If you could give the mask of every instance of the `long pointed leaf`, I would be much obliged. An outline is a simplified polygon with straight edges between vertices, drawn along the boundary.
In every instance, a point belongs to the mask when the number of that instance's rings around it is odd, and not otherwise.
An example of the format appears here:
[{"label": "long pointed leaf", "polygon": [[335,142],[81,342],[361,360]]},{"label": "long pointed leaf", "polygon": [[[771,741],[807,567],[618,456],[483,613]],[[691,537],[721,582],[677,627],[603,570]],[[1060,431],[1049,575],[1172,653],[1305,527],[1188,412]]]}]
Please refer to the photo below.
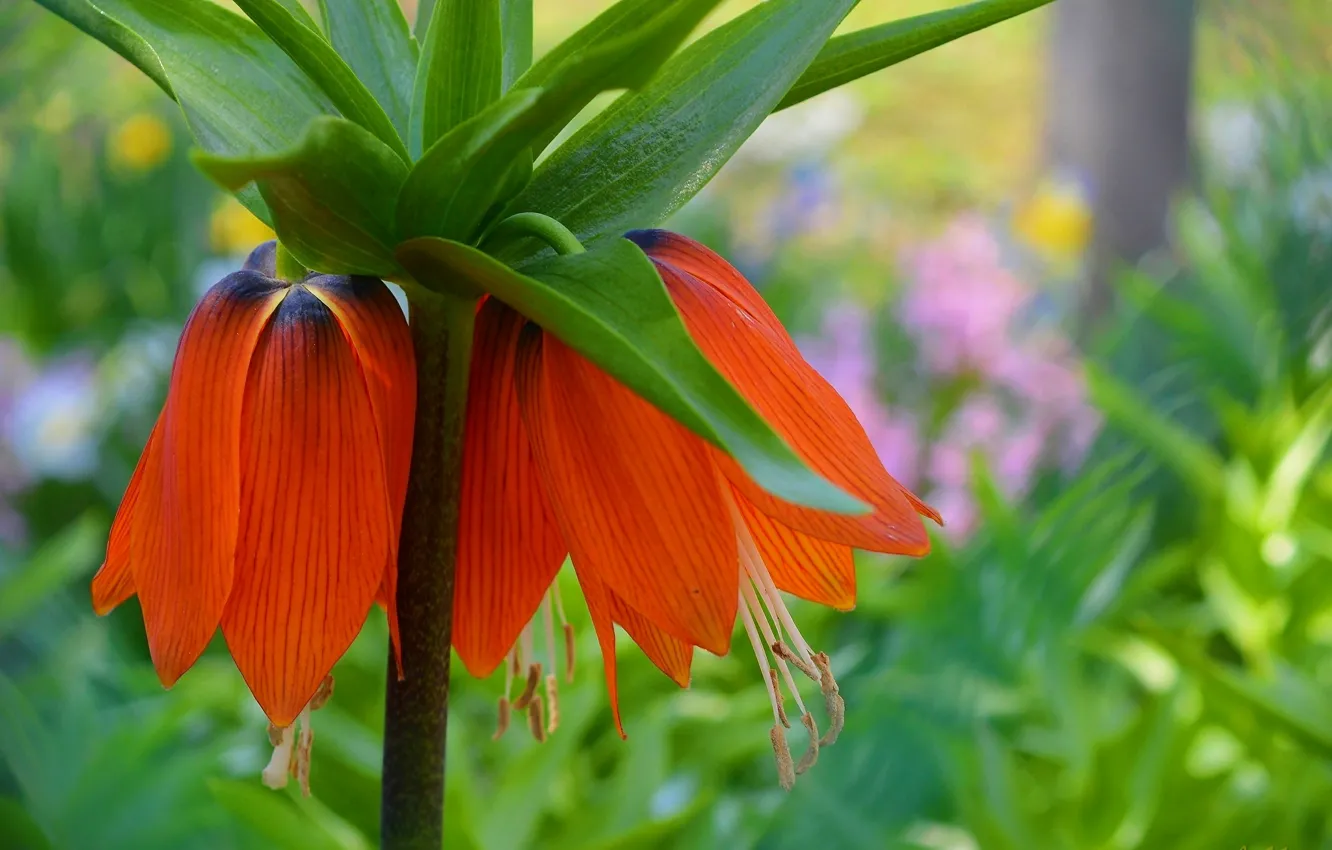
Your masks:
[{"label": "long pointed leaf", "polygon": [[[199,145],[208,152],[225,156],[248,156],[282,151],[299,141],[305,125],[319,115],[337,114],[337,107],[289,57],[249,21],[206,0],[39,0],[42,4],[129,59],[177,100]],[[237,194],[258,217],[271,223],[271,215],[255,191],[242,191]]]},{"label": "long pointed leaf", "polygon": [[512,88],[516,80],[530,68],[533,58],[533,0],[501,0],[501,28],[503,43],[502,91],[507,91]]},{"label": "long pointed leaf", "polygon": [[236,4],[313,79],[347,118],[363,126],[406,160],[407,148],[383,108],[350,67],[316,29],[304,24],[277,0],[235,0]]},{"label": "long pointed leaf", "polygon": [[208,175],[228,189],[256,181],[275,217],[274,226],[281,241],[305,267],[322,272],[389,277],[398,272],[393,256],[392,219],[397,193],[407,173],[407,166],[388,147],[358,125],[341,118],[323,117],[313,122],[299,146],[278,156],[240,160],[195,155],[196,164]]},{"label": "long pointed leaf", "polygon": [[[502,82],[503,54],[501,31],[500,0],[440,0],[433,11],[414,85],[413,108],[419,115],[420,150],[427,150],[446,133],[479,113],[499,97]],[[417,131],[418,121],[413,115],[413,134]]]},{"label": "long pointed leaf", "polygon": [[[700,39],[669,61],[641,91],[620,98],[551,154],[509,211],[536,211],[551,215],[584,239],[656,224],[695,194],[731,156],[779,102],[850,9],[855,0],[768,0]],[[512,252],[512,259],[526,259],[543,249],[530,243]]]},{"label": "long pointed leaf", "polygon": [[383,108],[402,138],[408,138],[413,87],[419,50],[397,0],[319,0],[326,33],[332,45]]},{"label": "long pointed leaf", "polygon": [[514,307],[703,438],[731,454],[763,488],[788,501],[832,511],[855,512],[865,507],[810,470],[781,438],[708,361],[693,342],[653,265],[636,245],[624,239],[608,239],[584,253],[550,258],[518,273],[484,253],[456,242],[430,237],[407,241],[398,247],[398,261],[419,281],[444,280],[465,281]]},{"label": "long pointed leaf", "polygon": [[973,3],[898,20],[833,38],[819,52],[814,61],[777,106],[779,111],[823,92],[928,51],[951,41],[1047,4],[1053,0],[980,0]]}]

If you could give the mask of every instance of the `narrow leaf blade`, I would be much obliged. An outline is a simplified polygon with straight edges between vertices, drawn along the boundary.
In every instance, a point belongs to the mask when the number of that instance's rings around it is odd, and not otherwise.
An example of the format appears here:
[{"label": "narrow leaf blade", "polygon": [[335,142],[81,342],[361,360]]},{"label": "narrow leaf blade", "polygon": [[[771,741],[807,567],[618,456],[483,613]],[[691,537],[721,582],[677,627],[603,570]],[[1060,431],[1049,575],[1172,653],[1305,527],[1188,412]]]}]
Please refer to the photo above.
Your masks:
[{"label": "narrow leaf blade", "polygon": [[419,281],[464,280],[515,308],[700,436],[732,455],[761,486],[783,499],[819,509],[842,512],[861,512],[867,507],[810,470],[697,348],[650,261],[635,244],[623,239],[608,239],[582,254],[553,257],[518,273],[478,250],[456,242],[426,236],[398,246],[398,262]]},{"label": "narrow leaf blade", "polygon": [[303,70],[318,84],[344,116],[364,127],[406,159],[407,150],[387,114],[354,72],[317,30],[304,24],[277,0],[235,0],[236,4]]},{"label": "narrow leaf blade", "polygon": [[[698,191],[774,108],[853,5],[855,0],[829,0],[813,3],[802,0],[768,0],[705,36],[666,63],[658,74],[638,92],[620,98],[556,150],[535,172],[532,182],[507,211],[537,211],[557,218],[584,240],[657,223]],[[542,249],[528,244],[507,259],[528,259]]]},{"label": "narrow leaf blade", "polygon": [[441,0],[433,11],[415,84],[420,114],[420,150],[427,150],[446,133],[479,113],[499,97],[502,82],[503,50],[501,27],[500,0]]},{"label": "narrow leaf blade", "polygon": [[814,61],[775,108],[780,110],[806,100],[823,92],[933,49],[961,37],[1048,4],[1053,0],[979,0],[973,3],[898,20],[833,38],[819,52]]},{"label": "narrow leaf blade", "polygon": [[392,217],[397,194],[408,169],[396,154],[367,131],[346,119],[326,117],[313,121],[298,147],[277,156],[245,159],[225,159],[204,154],[195,156],[196,164],[210,177],[230,190],[255,180],[273,213],[275,229],[281,241],[305,267],[321,272],[392,277],[399,272],[393,256]]},{"label": "narrow leaf blade", "polygon": [[326,33],[332,45],[383,108],[402,139],[408,138],[413,85],[417,66],[418,48],[397,0],[319,0]]},{"label": "narrow leaf blade", "polygon": [[502,91],[506,92],[512,88],[516,80],[531,67],[533,56],[533,0],[501,0],[501,29],[503,40]]}]

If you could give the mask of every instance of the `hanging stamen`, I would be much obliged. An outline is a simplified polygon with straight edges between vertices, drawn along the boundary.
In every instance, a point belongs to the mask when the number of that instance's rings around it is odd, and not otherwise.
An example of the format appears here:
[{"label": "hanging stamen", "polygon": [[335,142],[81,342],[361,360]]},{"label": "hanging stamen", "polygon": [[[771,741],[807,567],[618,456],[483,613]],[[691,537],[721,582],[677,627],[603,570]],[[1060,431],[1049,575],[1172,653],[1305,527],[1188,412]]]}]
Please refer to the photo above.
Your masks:
[{"label": "hanging stamen", "polygon": [[820,735],[812,714],[805,712],[800,719],[808,734],[809,742],[805,753],[795,768],[795,773],[799,775],[804,773],[816,764],[820,748]]},{"label": "hanging stamen", "polygon": [[541,608],[545,634],[545,638],[550,672],[545,676],[545,697],[547,705],[548,723],[546,728],[547,734],[553,734],[558,727],[559,719],[556,665],[556,647],[554,633],[551,599],[549,591],[543,599]]},{"label": "hanging stamen", "polygon": [[312,712],[321,709],[333,695],[334,683],[333,675],[327,675],[320,683],[315,693],[296,719],[300,726],[298,735],[295,723],[287,727],[278,727],[270,723],[268,727],[268,739],[274,749],[270,760],[261,773],[261,779],[266,786],[275,790],[285,787],[290,776],[297,779],[304,796],[310,796],[310,767],[314,733],[311,718]]},{"label": "hanging stamen", "polygon": [[308,706],[300,714],[301,730],[299,741],[293,760],[293,772],[305,797],[310,797],[310,771],[312,747],[314,734],[310,719],[310,707]]},{"label": "hanging stamen", "polygon": [[533,700],[527,706],[529,730],[538,743],[544,743],[546,739],[546,729],[543,721],[542,702],[539,700]]},{"label": "hanging stamen", "polygon": [[263,784],[271,789],[278,790],[283,788],[287,785],[292,759],[292,753],[295,737],[291,727],[278,727],[269,724],[269,739],[274,749],[269,762],[262,771],[261,776]]},{"label": "hanging stamen", "polygon": [[[784,645],[776,640],[769,623],[769,615],[765,613],[749,583],[741,581],[741,587],[745,603],[749,605],[752,614],[760,629],[767,645],[774,649],[775,662],[796,702],[801,714],[807,713],[795,682],[785,661],[775,648]],[[784,724],[790,728],[789,722]]]},{"label": "hanging stamen", "polygon": [[793,788],[795,781],[795,773],[790,752],[782,725],[778,724],[773,726],[770,732],[770,739],[773,747],[778,773],[779,783],[783,789],[789,792]]},{"label": "hanging stamen", "polygon": [[515,648],[510,648],[503,663],[505,674],[504,688],[498,702],[497,716],[497,727],[492,736],[493,741],[499,740],[506,732],[510,724],[510,705],[509,696],[512,692],[513,682],[515,673],[516,653]]},{"label": "hanging stamen", "polygon": [[776,688],[774,678],[768,673],[771,669],[766,651],[760,639],[753,618],[745,601],[742,597],[738,608],[747,634],[749,638],[765,681],[768,682],[767,690],[777,727],[783,727],[784,710],[781,705],[782,699],[780,692]]},{"label": "hanging stamen", "polygon": [[[769,667],[768,672],[770,683],[770,689],[775,694],[781,694],[778,677],[778,672],[775,668]],[[780,723],[786,728],[790,728],[790,723],[784,707],[784,700],[779,698],[777,704]]]},{"label": "hanging stamen", "polygon": [[821,691],[825,699],[825,706],[830,719],[830,728],[821,741],[821,746],[828,746],[835,743],[844,725],[845,717],[845,702],[841,696],[836,682],[831,673],[830,664],[827,654],[821,652],[812,657],[821,675],[820,682]]},{"label": "hanging stamen", "polygon": [[537,689],[541,683],[541,663],[533,663],[529,666],[526,682],[523,690],[519,697],[513,702],[513,708],[520,711],[526,710],[536,695]]},{"label": "hanging stamen", "polygon": [[[558,577],[552,583],[550,593],[553,598],[556,612],[563,631],[565,650],[565,679],[568,684],[573,681],[575,665],[575,634],[572,626],[568,621],[563,604]],[[554,669],[552,665],[552,674]]]}]

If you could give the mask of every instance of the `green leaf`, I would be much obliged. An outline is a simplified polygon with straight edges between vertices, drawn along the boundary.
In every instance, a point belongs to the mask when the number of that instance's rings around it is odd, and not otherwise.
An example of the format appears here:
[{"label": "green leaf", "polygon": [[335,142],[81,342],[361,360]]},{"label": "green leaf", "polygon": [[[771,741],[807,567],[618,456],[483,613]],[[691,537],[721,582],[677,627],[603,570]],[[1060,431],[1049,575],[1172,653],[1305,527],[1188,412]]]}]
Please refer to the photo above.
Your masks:
[{"label": "green leaf", "polygon": [[86,513],[48,540],[32,554],[24,568],[6,575],[0,583],[0,639],[5,638],[23,619],[75,580],[87,577],[100,558],[99,548],[105,543],[106,523],[90,513]]},{"label": "green leaf", "polygon": [[[398,225],[401,238],[431,235],[471,242],[495,204],[506,202],[525,185],[528,172],[523,169],[529,154],[539,150],[601,90],[641,85],[718,1],[714,0],[684,0],[675,4],[657,4],[636,14],[634,26],[600,30],[601,40],[589,41],[556,61],[542,60],[518,81],[513,91],[439,140],[414,167],[398,205]],[[528,86],[531,81],[543,81],[543,87]]]},{"label": "green leaf", "polygon": [[823,92],[933,49],[951,41],[1047,4],[1053,0],[980,0],[969,4],[902,19],[839,36],[828,41],[812,63],[777,105],[778,110],[794,105]]},{"label": "green leaf", "polygon": [[[446,133],[479,113],[499,97],[502,79],[503,49],[501,33],[500,0],[441,0],[433,11],[415,81],[414,110],[419,112],[420,150],[427,150]],[[418,130],[415,114],[412,120],[414,133]]]},{"label": "green leaf", "polygon": [[502,91],[509,91],[519,77],[528,70],[532,63],[533,55],[533,0],[501,0],[501,29],[503,40]]},{"label": "green leaf", "polygon": [[418,49],[397,0],[319,0],[325,30],[334,48],[365,85],[387,114],[402,139],[408,138],[413,86],[417,67]]},{"label": "green leaf", "polygon": [[319,33],[319,25],[299,0],[278,0],[276,1],[301,24]]},{"label": "green leaf", "polygon": [[[281,151],[299,140],[306,124],[319,115],[337,113],[337,107],[289,57],[249,21],[205,0],[38,0],[46,6],[130,60],[177,100],[199,145],[210,153],[227,156],[250,156]],[[271,223],[271,216],[256,192],[237,194],[258,217]]]},{"label": "green leaf", "polygon": [[407,165],[386,146],[367,131],[345,119],[326,117],[313,121],[299,146],[276,156],[245,159],[227,159],[196,153],[195,162],[207,175],[228,189],[256,181],[275,218],[274,225],[280,240],[305,267],[321,272],[389,277],[399,272],[393,257],[393,217],[397,194],[407,174]]},{"label": "green leaf", "polygon": [[321,829],[315,820],[298,809],[288,797],[252,783],[231,780],[211,779],[207,785],[220,806],[230,812],[236,819],[265,840],[267,846],[284,850],[345,850],[345,844]]},{"label": "green leaf", "polygon": [[638,89],[647,83],[705,17],[718,5],[719,0],[679,0],[673,3],[662,3],[657,0],[620,0],[548,53],[517,81],[516,87],[537,87],[567,91],[562,108],[551,116],[547,125],[533,143],[534,154],[540,153],[578,113],[600,92],[617,89]]},{"label": "green leaf", "polygon": [[316,29],[302,23],[277,0],[234,0],[239,7],[312,78],[329,97],[343,115],[367,129],[406,160],[408,156],[406,147],[383,108],[350,67]]},{"label": "green leaf", "polygon": [[[396,217],[399,238],[404,239],[425,235],[442,235],[469,242],[485,215],[495,203],[509,199],[526,184],[526,174],[520,184],[512,177],[504,178],[526,147],[515,129],[523,126],[520,122],[530,117],[542,94],[537,89],[515,89],[472,119],[455,128],[428,151],[412,169],[398,197]],[[498,195],[505,190],[511,192],[507,198]]]},{"label": "green leaf", "polygon": [[[537,169],[532,182],[507,212],[536,211],[554,217],[583,239],[654,225],[694,195],[717,171],[772,110],[811,61],[856,0],[768,0],[703,37],[666,63],[655,77],[638,92],[620,98],[565,142]],[[543,248],[527,242],[511,259],[528,259]]]},{"label": "green leaf", "polygon": [[436,5],[436,0],[418,0],[416,16],[413,28],[414,36],[419,43],[424,43],[428,30],[429,23],[433,15],[433,11]]},{"label": "green leaf", "polygon": [[1202,496],[1211,498],[1222,493],[1224,473],[1223,462],[1210,447],[1185,429],[1159,414],[1135,394],[1134,390],[1104,371],[1089,364],[1087,368],[1087,381],[1091,397],[1107,418],[1178,474]]},{"label": "green leaf", "polygon": [[697,349],[652,263],[635,244],[623,239],[607,239],[584,253],[550,257],[518,273],[484,253],[457,242],[429,237],[407,241],[398,247],[398,260],[418,281],[463,280],[505,302],[585,356],[673,418],[734,457],[761,486],[781,498],[816,509],[855,513],[866,507],[807,468],[802,461]]}]

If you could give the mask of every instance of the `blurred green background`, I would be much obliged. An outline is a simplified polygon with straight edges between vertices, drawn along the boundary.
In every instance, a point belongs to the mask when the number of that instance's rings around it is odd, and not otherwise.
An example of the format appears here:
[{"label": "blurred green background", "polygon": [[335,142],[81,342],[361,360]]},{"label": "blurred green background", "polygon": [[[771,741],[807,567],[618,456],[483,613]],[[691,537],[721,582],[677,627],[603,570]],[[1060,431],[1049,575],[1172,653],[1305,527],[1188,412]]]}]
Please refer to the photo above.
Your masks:
[{"label": "blurred green background", "polygon": [[[562,577],[578,632],[579,678],[562,693],[560,730],[541,745],[516,728],[492,743],[500,678],[475,682],[456,665],[449,735],[447,847],[459,850],[662,848],[1332,848],[1332,105],[1332,25],[1325,0],[1066,0],[774,116],[672,224],[732,258],[786,319],[808,357],[854,406],[890,471],[938,506],[948,521],[928,559],[860,558],[858,609],[845,615],[793,602],[806,637],[830,650],[848,706],[847,731],[788,795],[776,787],[763,686],[745,652],[696,656],[692,688],[678,691],[625,640],[620,647],[627,743],[613,732],[593,635],[570,575]],[[169,101],[127,65],[31,3],[0,4],[0,849],[270,848],[358,850],[376,845],[385,630],[379,611],[336,670],[337,696],[317,717],[311,799],[259,785],[268,750],[265,722],[219,642],[170,694],[161,691],[149,663],[136,602],[95,619],[87,591],[114,510],[160,403],[180,325],[197,296],[269,233],[190,168],[184,126]],[[538,53],[608,5],[604,0],[537,0]],[[848,28],[945,6],[942,0],[865,0]],[[718,20],[750,4],[728,2]]]}]

